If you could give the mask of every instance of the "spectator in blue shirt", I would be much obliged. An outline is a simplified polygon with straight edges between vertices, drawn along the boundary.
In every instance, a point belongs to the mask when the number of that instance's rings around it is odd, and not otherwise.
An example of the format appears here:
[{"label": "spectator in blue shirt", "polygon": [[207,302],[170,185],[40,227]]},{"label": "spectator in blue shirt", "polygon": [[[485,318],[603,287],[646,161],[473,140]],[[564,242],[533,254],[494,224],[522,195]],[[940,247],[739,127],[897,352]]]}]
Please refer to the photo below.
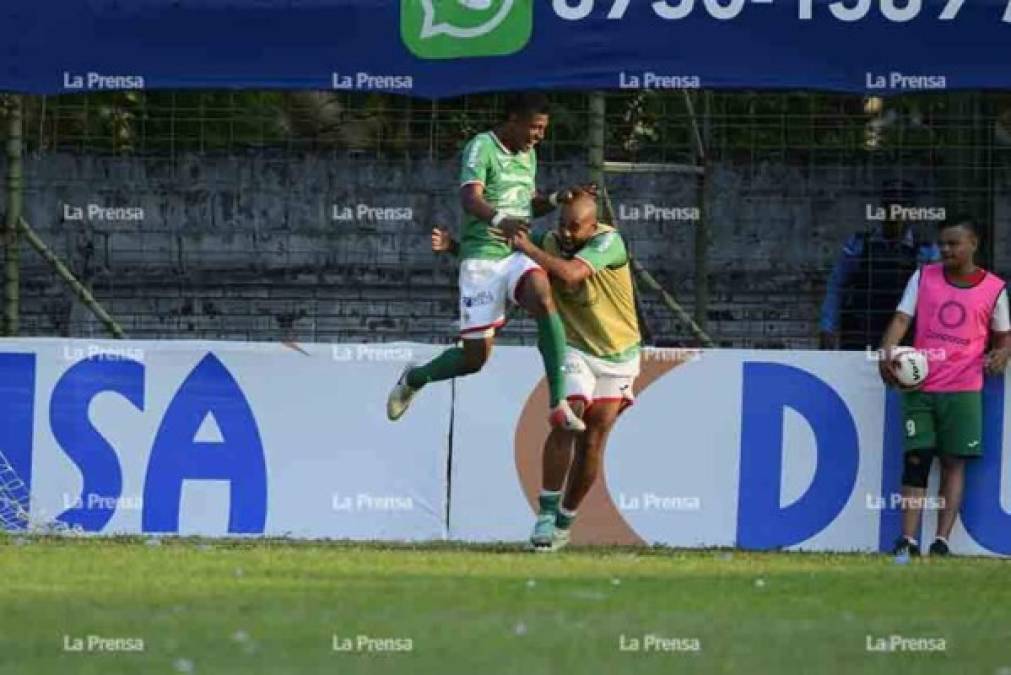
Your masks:
[{"label": "spectator in blue shirt", "polygon": [[900,299],[908,278],[922,264],[939,260],[940,253],[936,243],[918,240],[912,223],[893,218],[892,204],[901,204],[908,201],[894,191],[886,190],[884,212],[890,216],[867,231],[855,233],[845,243],[832,271],[821,310],[820,331],[820,348],[826,349],[863,350],[869,346],[873,349],[883,333]]}]

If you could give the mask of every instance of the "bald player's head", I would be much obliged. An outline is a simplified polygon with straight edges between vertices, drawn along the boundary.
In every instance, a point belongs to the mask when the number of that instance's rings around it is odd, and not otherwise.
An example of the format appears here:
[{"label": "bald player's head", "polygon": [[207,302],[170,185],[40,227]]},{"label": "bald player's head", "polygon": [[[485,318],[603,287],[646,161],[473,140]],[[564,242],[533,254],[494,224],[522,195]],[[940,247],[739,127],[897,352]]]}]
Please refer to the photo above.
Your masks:
[{"label": "bald player's head", "polygon": [[583,191],[577,191],[561,210],[559,218],[558,234],[563,248],[570,251],[576,251],[595,234],[597,225],[597,209],[596,198],[590,193]]}]

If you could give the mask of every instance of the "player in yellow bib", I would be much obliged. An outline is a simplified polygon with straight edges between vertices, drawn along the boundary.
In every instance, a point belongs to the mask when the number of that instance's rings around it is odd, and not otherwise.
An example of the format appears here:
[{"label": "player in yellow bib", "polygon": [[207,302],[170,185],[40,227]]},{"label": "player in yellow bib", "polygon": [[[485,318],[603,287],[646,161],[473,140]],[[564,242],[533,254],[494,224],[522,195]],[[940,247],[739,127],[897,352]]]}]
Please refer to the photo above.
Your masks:
[{"label": "player in yellow bib", "polygon": [[[555,303],[566,329],[565,387],[572,410],[585,422],[586,430],[581,435],[559,428],[552,429],[544,448],[542,490],[539,497],[539,512],[530,541],[537,551],[554,551],[566,546],[578,508],[599,474],[606,439],[621,412],[634,402],[633,380],[639,375],[641,339],[636,313],[630,261],[623,239],[614,227],[597,222],[595,197],[589,192],[577,191],[567,196],[556,230],[529,235],[521,230],[512,238],[513,248],[529,257],[548,273]],[[433,231],[432,246],[435,251],[453,250],[453,244],[444,231]]]}]

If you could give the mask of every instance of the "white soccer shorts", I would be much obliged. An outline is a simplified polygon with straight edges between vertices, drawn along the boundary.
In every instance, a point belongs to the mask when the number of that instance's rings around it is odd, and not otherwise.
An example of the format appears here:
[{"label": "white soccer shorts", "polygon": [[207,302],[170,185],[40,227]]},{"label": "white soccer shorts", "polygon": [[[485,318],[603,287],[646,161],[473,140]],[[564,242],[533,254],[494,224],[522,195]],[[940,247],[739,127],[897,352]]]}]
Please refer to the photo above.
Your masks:
[{"label": "white soccer shorts", "polygon": [[587,409],[595,403],[606,401],[621,401],[623,410],[634,403],[634,382],[640,371],[640,354],[625,362],[615,363],[589,355],[570,346],[567,350],[564,366],[567,399],[571,401],[578,400],[583,401]]},{"label": "white soccer shorts", "polygon": [[461,262],[459,274],[460,306],[460,334],[463,339],[480,339],[494,335],[496,329],[505,324],[506,301],[517,303],[515,293],[522,280],[533,272],[543,272],[542,268],[525,254],[516,252],[500,260],[467,259]]}]

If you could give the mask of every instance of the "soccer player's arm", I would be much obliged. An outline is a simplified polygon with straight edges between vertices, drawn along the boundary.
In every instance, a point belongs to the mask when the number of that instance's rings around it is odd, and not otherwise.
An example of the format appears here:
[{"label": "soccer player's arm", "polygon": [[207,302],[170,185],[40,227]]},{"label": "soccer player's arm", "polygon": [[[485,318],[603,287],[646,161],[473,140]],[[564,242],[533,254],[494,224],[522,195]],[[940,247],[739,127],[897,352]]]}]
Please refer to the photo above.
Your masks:
[{"label": "soccer player's arm", "polygon": [[919,288],[920,272],[916,271],[910,278],[897,309],[883,335],[879,352],[879,371],[884,382],[891,386],[899,386],[895,377],[891,357],[892,350],[901,343],[907,332],[915,315]]},{"label": "soccer player's arm", "polygon": [[531,235],[521,231],[513,239],[513,245],[515,249],[523,253],[536,262],[548,275],[561,281],[569,287],[576,286],[591,275],[593,271],[585,262],[577,258],[570,260],[555,256],[547,252],[534,242],[535,238],[543,239],[543,235],[539,236],[535,233]]},{"label": "soccer player's arm", "polygon": [[485,136],[477,136],[464,148],[460,180],[460,202],[464,211],[494,228],[493,237],[502,238],[511,236],[515,230],[524,226],[524,221],[513,218],[503,217],[484,197],[489,168],[492,162],[492,146]]},{"label": "soccer player's arm", "polygon": [[998,296],[990,326],[993,333],[993,348],[986,358],[986,370],[991,374],[997,374],[1004,371],[1011,356],[1011,312],[1009,308],[1008,294],[1006,288]]},{"label": "soccer player's arm", "polygon": [[592,237],[575,255],[570,261],[550,254],[534,246],[526,237],[523,251],[543,268],[549,275],[561,280],[568,288],[574,288],[598,271],[607,267],[623,264],[627,259],[627,254],[621,237],[615,232],[609,232]]}]

